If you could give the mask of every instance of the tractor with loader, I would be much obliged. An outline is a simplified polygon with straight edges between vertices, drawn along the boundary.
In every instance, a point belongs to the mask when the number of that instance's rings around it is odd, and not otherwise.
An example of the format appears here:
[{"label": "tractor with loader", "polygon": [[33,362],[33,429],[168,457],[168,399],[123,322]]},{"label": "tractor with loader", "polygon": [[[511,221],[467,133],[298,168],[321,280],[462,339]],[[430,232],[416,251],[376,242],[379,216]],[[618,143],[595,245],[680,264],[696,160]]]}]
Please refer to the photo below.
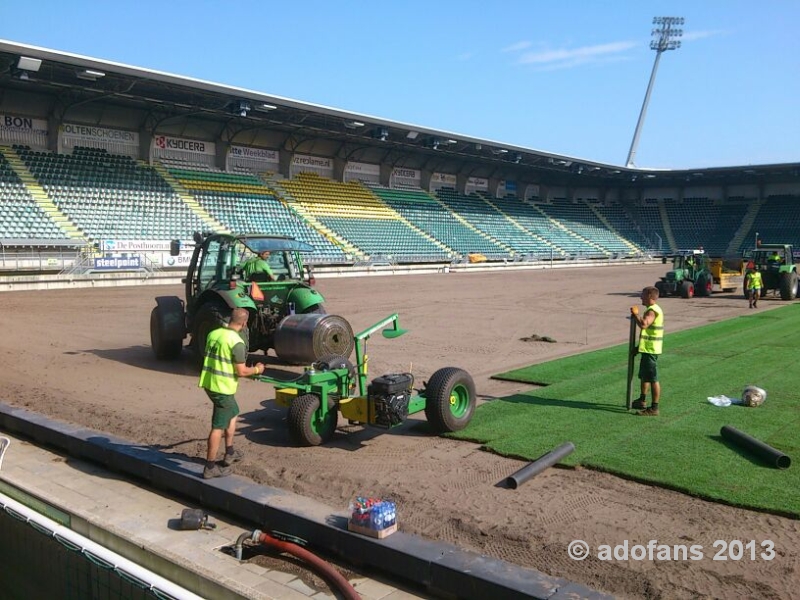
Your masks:
[{"label": "tractor with loader", "polygon": [[679,295],[683,298],[691,298],[695,296],[710,296],[714,289],[714,279],[707,256],[703,250],[682,250],[670,256],[662,256],[662,261],[665,265],[670,257],[672,261],[672,269],[655,284],[661,297],[673,295]]},{"label": "tractor with loader", "polygon": [[[185,286],[185,301],[177,296],[159,296],[151,313],[150,324],[151,345],[156,358],[162,360],[175,359],[180,355],[184,339],[189,336],[189,346],[198,358],[202,358],[208,333],[228,321],[234,308],[245,308],[249,311],[248,327],[240,332],[250,352],[274,350],[279,359],[290,364],[307,364],[329,355],[350,356],[354,346],[352,327],[343,317],[327,314],[323,306],[324,298],[314,287],[315,280],[312,272],[303,262],[301,254],[313,251],[313,246],[291,238],[263,235],[235,235],[220,233],[195,233],[193,253],[183,282]],[[273,276],[264,281],[246,277],[245,265],[248,259],[261,255],[269,250],[268,262]],[[179,240],[172,240],[170,247],[170,255],[177,256],[182,248]]]},{"label": "tractor with loader", "polygon": [[798,293],[798,266],[795,264],[793,246],[789,244],[762,244],[759,239],[755,249],[745,250],[743,256],[749,268],[761,272],[763,286],[761,292],[762,297],[770,291],[780,294],[781,300],[786,301],[797,299]]}]

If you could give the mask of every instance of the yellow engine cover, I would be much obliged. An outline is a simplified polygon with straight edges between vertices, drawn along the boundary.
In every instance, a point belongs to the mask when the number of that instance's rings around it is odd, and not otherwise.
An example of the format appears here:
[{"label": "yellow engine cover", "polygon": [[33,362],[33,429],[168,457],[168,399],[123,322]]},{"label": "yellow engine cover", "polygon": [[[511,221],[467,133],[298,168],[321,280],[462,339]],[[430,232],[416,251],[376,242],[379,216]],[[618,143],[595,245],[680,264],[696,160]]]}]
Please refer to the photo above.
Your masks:
[{"label": "yellow engine cover", "polygon": [[296,398],[298,394],[298,390],[294,388],[276,388],[276,393],[275,402],[279,405],[287,408],[291,405],[292,401]]},{"label": "yellow engine cover", "polygon": [[349,420],[364,423],[369,423],[369,417],[368,402],[366,397],[354,397],[340,400],[339,405],[339,410],[342,415]]}]

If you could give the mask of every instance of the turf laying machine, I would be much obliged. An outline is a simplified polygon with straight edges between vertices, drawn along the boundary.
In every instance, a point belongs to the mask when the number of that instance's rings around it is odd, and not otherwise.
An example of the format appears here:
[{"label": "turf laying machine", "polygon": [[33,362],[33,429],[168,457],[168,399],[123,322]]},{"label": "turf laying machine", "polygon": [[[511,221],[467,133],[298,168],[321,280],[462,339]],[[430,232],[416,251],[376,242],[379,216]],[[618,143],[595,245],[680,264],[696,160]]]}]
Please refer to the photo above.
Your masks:
[{"label": "turf laying machine", "polygon": [[399,327],[398,315],[393,314],[354,336],[356,362],[355,366],[344,356],[330,355],[315,361],[296,379],[284,381],[262,375],[255,379],[275,385],[277,404],[288,408],[287,420],[290,436],[300,446],[314,446],[326,443],[333,436],[340,413],[351,422],[367,424],[387,430],[402,424],[408,416],[423,411],[434,432],[443,433],[463,429],[472,418],[476,405],[475,385],[471,376],[464,370],[453,367],[442,368],[433,373],[420,391],[414,390],[414,376],[409,373],[384,374],[368,383],[366,344],[371,335],[380,330],[385,338],[395,338],[407,332]]},{"label": "turf laying machine", "polygon": [[[257,235],[203,234],[195,233],[192,256],[184,280],[186,302],[176,296],[158,296],[150,318],[151,347],[157,359],[175,359],[180,355],[185,337],[190,336],[190,346],[198,359],[202,358],[208,333],[229,320],[233,308],[245,308],[249,311],[248,328],[240,332],[250,352],[274,350],[279,359],[290,364],[308,364],[326,356],[335,355],[349,357],[355,347],[351,325],[341,316],[327,314],[323,306],[324,298],[313,286],[315,282],[311,270],[303,265],[301,254],[313,251],[313,247],[303,242],[285,237]],[[266,259],[273,277],[247,275],[246,263],[267,251],[271,252]],[[171,244],[170,252],[174,257],[180,254],[181,241],[175,240]]]}]

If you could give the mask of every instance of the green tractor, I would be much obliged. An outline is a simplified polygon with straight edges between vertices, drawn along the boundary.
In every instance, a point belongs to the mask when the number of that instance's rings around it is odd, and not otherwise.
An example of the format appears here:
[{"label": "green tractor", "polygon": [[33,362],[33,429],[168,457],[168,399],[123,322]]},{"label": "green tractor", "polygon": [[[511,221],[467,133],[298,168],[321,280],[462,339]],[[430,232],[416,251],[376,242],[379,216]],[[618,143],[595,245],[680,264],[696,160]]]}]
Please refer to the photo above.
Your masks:
[{"label": "green tractor", "polygon": [[[655,284],[661,297],[672,295],[679,295],[683,298],[691,298],[695,296],[710,296],[714,289],[714,279],[707,256],[703,250],[683,250],[671,255],[672,269]],[[661,260],[665,265],[669,256],[664,256]]]},{"label": "green tractor", "polygon": [[[207,336],[212,331],[228,321],[234,308],[245,308],[249,311],[248,328],[241,333],[249,351],[273,349],[280,360],[293,364],[308,364],[328,355],[350,356],[354,347],[352,328],[343,317],[327,314],[323,306],[324,298],[313,286],[315,281],[310,268],[304,267],[301,254],[313,251],[313,247],[303,242],[285,237],[261,235],[234,235],[218,233],[195,233],[193,254],[184,280],[186,302],[175,296],[156,297],[156,307],[151,311],[150,328],[152,349],[157,359],[175,359],[180,355],[185,337],[190,336],[190,347],[199,359],[203,356]],[[269,250],[268,262],[274,276],[266,281],[246,277],[245,262]],[[180,242],[174,239],[169,252],[176,257],[180,252]]]},{"label": "green tractor", "polygon": [[798,279],[797,266],[794,261],[793,245],[785,244],[763,244],[759,242],[756,248],[752,250],[746,250],[743,254],[744,259],[748,262],[748,269],[761,272],[763,285],[761,292],[762,298],[769,291],[780,294],[781,300],[787,301],[796,299],[798,295]]}]

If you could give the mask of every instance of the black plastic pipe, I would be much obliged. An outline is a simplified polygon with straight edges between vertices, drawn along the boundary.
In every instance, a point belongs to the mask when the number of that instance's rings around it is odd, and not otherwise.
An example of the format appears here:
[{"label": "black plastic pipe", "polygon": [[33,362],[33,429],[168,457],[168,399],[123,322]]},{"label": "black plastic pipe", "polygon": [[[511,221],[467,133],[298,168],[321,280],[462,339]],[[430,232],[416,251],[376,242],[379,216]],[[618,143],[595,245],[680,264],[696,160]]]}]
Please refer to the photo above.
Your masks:
[{"label": "black plastic pipe", "polygon": [[547,468],[555,464],[575,450],[575,445],[571,442],[567,442],[520,469],[506,479],[506,483],[510,488],[515,489],[527,481]]},{"label": "black plastic pipe", "polygon": [[778,469],[786,469],[791,465],[791,461],[790,457],[776,449],[753,437],[729,425],[721,427],[720,434],[722,438],[750,452],[765,462]]}]

